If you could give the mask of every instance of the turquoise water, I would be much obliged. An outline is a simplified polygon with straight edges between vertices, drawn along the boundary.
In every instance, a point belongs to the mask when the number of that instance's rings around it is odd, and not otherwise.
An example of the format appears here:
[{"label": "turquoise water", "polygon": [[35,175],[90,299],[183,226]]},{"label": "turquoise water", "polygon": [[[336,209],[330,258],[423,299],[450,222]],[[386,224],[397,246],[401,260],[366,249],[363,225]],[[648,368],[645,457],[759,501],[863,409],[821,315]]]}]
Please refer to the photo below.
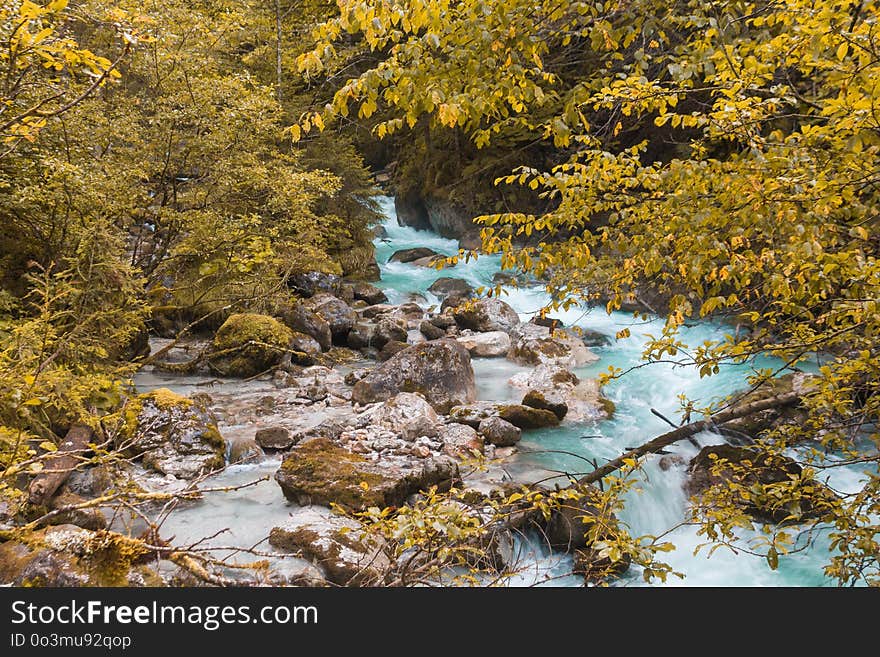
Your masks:
[{"label": "turquoise water", "polygon": [[[548,477],[576,476],[593,469],[584,459],[595,459],[599,464],[668,430],[668,425],[651,413],[652,407],[678,423],[679,393],[704,405],[744,387],[751,369],[782,365],[765,357],[748,364],[723,366],[719,374],[701,379],[694,369],[661,362],[632,371],[605,387],[604,394],[618,406],[613,419],[589,424],[564,424],[560,428],[527,432],[520,444],[520,452],[508,468],[515,477],[533,481]],[[720,548],[709,558],[707,547],[694,554],[698,545],[705,542],[692,526],[680,526],[666,537],[677,547],[662,559],[687,576],[682,581],[672,576],[665,585],[702,586],[817,586],[834,584],[821,571],[829,558],[827,537],[821,533],[807,550],[781,557],[777,571],[771,570],[764,558]],[[397,224],[392,198],[380,198],[388,237],[374,241],[383,279],[378,283],[395,304],[411,299],[414,292],[424,297],[420,304],[428,308],[439,303],[426,289],[440,276],[463,278],[476,287],[492,285],[492,275],[500,269],[500,256],[485,256],[443,271],[386,261],[396,249],[425,246],[449,256],[459,251],[455,241]],[[628,494],[627,507],[620,517],[634,535],[659,534],[682,522],[688,502],[682,488],[685,473],[682,467],[661,471],[658,456],[651,456],[645,466],[643,480]],[[581,377],[594,377],[611,365],[625,369],[640,363],[646,333],[659,334],[662,324],[658,319],[644,321],[620,312],[608,314],[601,308],[572,310],[552,314],[567,323],[602,332],[612,337],[612,345],[594,349],[601,361],[575,371]],[[529,584],[572,585],[581,583],[575,578],[565,576],[568,558],[550,555],[540,544],[525,542],[520,546],[530,567],[513,584]],[[512,375],[525,369],[502,359],[475,359],[479,399],[494,400],[515,399],[523,393],[506,383]],[[550,299],[542,287],[512,289],[505,298],[526,321]],[[682,340],[692,345],[724,335],[725,327],[705,321],[682,331]],[[833,469],[829,483],[844,492],[857,489],[862,478],[858,470]],[[622,586],[644,585],[640,570],[634,568],[615,584]],[[690,459],[699,449],[687,442],[670,447],[668,451]],[[705,433],[695,437],[701,446],[722,442],[718,435]],[[741,531],[740,543],[744,548],[759,534]],[[628,326],[633,337],[614,341],[616,331]]]}]

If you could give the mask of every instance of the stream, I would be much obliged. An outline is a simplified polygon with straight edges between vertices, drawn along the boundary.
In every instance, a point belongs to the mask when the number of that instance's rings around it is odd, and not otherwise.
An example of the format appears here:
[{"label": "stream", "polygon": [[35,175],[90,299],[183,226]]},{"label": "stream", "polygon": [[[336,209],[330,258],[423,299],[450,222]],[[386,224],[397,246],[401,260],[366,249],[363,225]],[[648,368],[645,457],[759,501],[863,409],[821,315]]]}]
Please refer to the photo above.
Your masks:
[{"label": "stream", "polygon": [[[504,466],[513,479],[525,482],[585,473],[592,469],[586,458],[601,463],[668,430],[668,425],[650,412],[652,407],[677,422],[678,395],[682,393],[704,404],[743,388],[750,369],[775,365],[772,359],[760,359],[748,364],[723,366],[719,374],[701,379],[695,370],[666,363],[638,368],[606,386],[603,393],[617,405],[612,419],[589,423],[564,422],[560,427],[524,432],[518,453]],[[253,546],[272,551],[265,540],[269,530],[287,517],[291,509],[272,477],[281,460],[271,457],[257,464],[231,466],[204,481],[203,487],[236,486],[267,476],[269,480],[230,492],[207,493],[201,502],[176,509],[162,524],[162,536],[174,536],[178,545],[222,532],[203,544],[226,548]],[[709,548],[694,550],[707,540],[692,526],[680,526],[664,537],[677,547],[660,558],[687,577],[670,576],[665,584],[656,580],[646,584],[638,567],[611,583],[615,586],[827,586],[835,583],[823,575],[822,567],[829,559],[827,532],[816,533],[809,548],[780,557],[778,570],[771,570],[764,558],[721,547],[708,558]],[[444,271],[387,261],[395,250],[425,246],[447,255],[458,253],[457,242],[432,233],[398,226],[392,198],[379,198],[388,236],[376,239],[376,256],[383,278],[375,284],[383,289],[393,304],[414,301],[424,307],[439,306],[439,300],[426,290],[440,276],[463,278],[475,287],[492,285],[492,275],[500,270],[500,256],[484,256]],[[659,466],[660,456],[650,456],[645,464],[643,480],[628,496],[626,510],[618,515],[633,535],[659,534],[684,521],[687,501],[683,486],[686,465],[673,466],[664,472]],[[551,313],[566,323],[609,335],[611,345],[591,348],[601,360],[573,371],[581,378],[595,377],[611,365],[624,369],[640,363],[645,333],[660,333],[661,320],[638,320],[629,313],[606,313],[602,307]],[[242,403],[265,394],[267,383],[226,380],[221,382],[142,371],[134,380],[141,392],[164,386],[183,394],[208,391],[215,401],[230,398]],[[552,554],[537,540],[520,540],[516,547],[525,566],[509,585],[583,586],[583,579],[572,575],[569,556]],[[499,357],[473,359],[479,400],[519,400],[523,392],[507,384],[509,377],[528,369]],[[505,299],[526,321],[549,300],[543,287],[511,289]],[[682,331],[682,340],[693,345],[723,334],[725,326],[703,321]],[[856,490],[863,476],[857,468],[832,468],[827,483],[841,491]],[[667,449],[689,460],[699,449],[686,441]],[[253,427],[220,423],[222,434],[253,433]],[[695,437],[701,446],[723,442],[719,436],[706,432]],[[743,547],[761,534],[758,530],[739,533]],[[627,326],[633,337],[615,341],[614,334]]]}]

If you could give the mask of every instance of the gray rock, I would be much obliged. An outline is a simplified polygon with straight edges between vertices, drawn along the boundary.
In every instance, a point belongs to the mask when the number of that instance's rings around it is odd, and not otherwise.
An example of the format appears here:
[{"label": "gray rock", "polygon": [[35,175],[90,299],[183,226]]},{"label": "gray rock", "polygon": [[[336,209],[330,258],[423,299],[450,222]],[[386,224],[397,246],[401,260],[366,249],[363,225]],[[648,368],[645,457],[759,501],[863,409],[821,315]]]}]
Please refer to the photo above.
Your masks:
[{"label": "gray rock", "polygon": [[294,446],[275,474],[275,478],[287,499],[302,505],[317,504],[328,506],[335,504],[351,510],[362,510],[374,506],[382,508],[402,505],[409,495],[436,485],[441,490],[448,489],[458,478],[458,468],[453,460],[444,456],[432,456],[421,458],[390,455],[376,461],[350,451],[324,438],[318,438]]},{"label": "gray rock", "polygon": [[479,426],[479,432],[484,438],[488,442],[498,447],[507,447],[515,445],[521,438],[521,429],[501,418],[496,416],[491,416],[480,421]]},{"label": "gray rock", "polygon": [[408,343],[395,340],[390,340],[384,344],[377,357],[378,360],[383,362],[388,360],[398,353],[406,349],[410,346]]},{"label": "gray rock", "polygon": [[422,335],[428,340],[435,340],[444,338],[446,335],[446,331],[438,327],[429,320],[425,320],[420,323],[419,329]]},{"label": "gray rock", "polygon": [[335,514],[328,508],[309,506],[295,510],[284,524],[272,528],[268,542],[275,548],[300,554],[320,567],[329,582],[342,586],[367,586],[380,584],[384,574],[391,566],[391,562],[383,550],[385,544],[379,536],[369,536],[355,520]]},{"label": "gray rock", "polygon": [[356,426],[373,426],[388,429],[405,440],[412,441],[422,436],[437,437],[441,428],[440,418],[423,396],[413,393],[401,392],[376,408],[368,411],[359,417]]},{"label": "gray rock", "polygon": [[555,331],[551,333],[550,329],[529,322],[521,324],[510,331],[512,345],[507,358],[522,365],[556,365],[566,367],[575,367],[600,360],[586,347],[581,340],[565,331]]},{"label": "gray rock", "polygon": [[469,403],[477,399],[474,374],[469,355],[466,350],[454,341],[445,339],[415,345],[396,354],[354,385],[351,399],[357,403],[364,404],[387,400],[400,392],[421,392],[428,402],[439,412],[445,412],[454,406]]},{"label": "gray rock", "polygon": [[318,341],[309,335],[299,332],[294,332],[289,347],[292,351],[290,355],[293,363],[306,366],[314,364],[316,356],[320,355],[322,351],[321,346]]},{"label": "gray rock", "polygon": [[254,438],[238,435],[234,435],[227,438],[227,451],[226,456],[228,463],[233,464],[251,463],[261,461],[265,456],[264,451]]},{"label": "gray rock", "polygon": [[473,357],[505,357],[511,346],[511,341],[509,335],[502,331],[475,332],[469,331],[464,331],[455,338]]},{"label": "gray rock", "polygon": [[531,390],[522,398],[522,404],[534,408],[547,410],[553,412],[561,421],[565,417],[568,411],[568,406],[560,394],[553,392],[544,392],[535,390]]},{"label": "gray rock", "polygon": [[320,293],[328,293],[335,294],[339,289],[341,282],[340,276],[315,271],[290,275],[287,286],[300,296],[310,297]]},{"label": "gray rock", "polygon": [[443,442],[443,452],[455,458],[471,458],[484,452],[484,441],[474,428],[465,424],[453,423],[445,425],[440,429],[438,437]]},{"label": "gray rock", "polygon": [[357,320],[357,313],[344,301],[325,292],[314,296],[306,302],[311,309],[328,323],[334,344],[345,345],[347,336]]},{"label": "gray rock", "polygon": [[295,439],[289,430],[284,427],[277,426],[275,427],[270,427],[257,430],[254,437],[256,444],[264,449],[279,450],[287,449],[295,443]]},{"label": "gray rock", "polygon": [[427,290],[438,297],[441,301],[451,296],[463,299],[472,297],[474,293],[474,289],[468,282],[463,279],[450,277],[440,277]]},{"label": "gray rock", "polygon": [[362,349],[367,347],[376,346],[375,343],[377,329],[376,324],[364,322],[356,322],[353,326],[347,336],[347,346],[352,349]]},{"label": "gray rock", "polygon": [[361,300],[371,305],[383,303],[388,301],[387,295],[379,288],[366,282],[355,282],[352,286],[354,299]]},{"label": "gray rock", "polygon": [[436,257],[441,255],[432,249],[425,247],[417,247],[415,248],[405,249],[399,250],[394,252],[389,259],[389,262],[395,262],[408,263],[428,257]]},{"label": "gray rock", "polygon": [[285,325],[294,331],[308,335],[315,339],[323,351],[329,350],[332,345],[332,333],[328,322],[312,310],[297,302],[282,309],[280,316]]},{"label": "gray rock", "polygon": [[519,317],[513,308],[501,299],[493,298],[484,298],[454,309],[452,313],[458,326],[463,329],[468,329],[481,332],[496,331],[508,332],[521,323]]}]

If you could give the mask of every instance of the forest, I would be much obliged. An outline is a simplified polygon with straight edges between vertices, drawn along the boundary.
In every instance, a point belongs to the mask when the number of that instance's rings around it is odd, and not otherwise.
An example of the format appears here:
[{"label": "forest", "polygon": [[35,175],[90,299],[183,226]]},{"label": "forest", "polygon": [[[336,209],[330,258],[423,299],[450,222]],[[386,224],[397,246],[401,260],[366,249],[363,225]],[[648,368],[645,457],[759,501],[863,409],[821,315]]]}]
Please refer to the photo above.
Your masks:
[{"label": "forest", "polygon": [[1,0],[0,16],[0,583],[15,586],[773,586],[879,586],[880,580],[880,7],[875,0],[606,0]]}]

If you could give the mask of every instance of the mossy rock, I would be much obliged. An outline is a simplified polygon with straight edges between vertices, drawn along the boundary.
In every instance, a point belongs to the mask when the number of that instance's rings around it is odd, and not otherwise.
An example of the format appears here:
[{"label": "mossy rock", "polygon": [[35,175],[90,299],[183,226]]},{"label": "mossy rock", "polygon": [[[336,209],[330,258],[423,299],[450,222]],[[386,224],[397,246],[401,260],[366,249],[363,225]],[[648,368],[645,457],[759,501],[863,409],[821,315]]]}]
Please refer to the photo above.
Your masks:
[{"label": "mossy rock", "polygon": [[124,411],[124,424],[117,439],[117,448],[130,458],[141,458],[144,465],[161,473],[189,479],[211,471],[222,469],[225,465],[226,442],[219,430],[216,419],[204,405],[166,389],[157,389],[130,401]]},{"label": "mossy rock", "polygon": [[521,429],[535,429],[559,425],[560,419],[557,414],[550,410],[514,404],[502,405],[498,407],[498,416],[517,427]]},{"label": "mossy rock", "polygon": [[16,586],[41,587],[76,587],[81,586],[124,587],[136,585],[161,585],[161,580],[157,574],[142,563],[151,555],[142,543],[111,531],[90,531],[71,525],[61,525],[22,534],[19,538],[0,543],[0,583]]},{"label": "mossy rock", "polygon": [[329,506],[336,504],[351,510],[362,510],[373,507],[401,506],[409,495],[434,485],[448,489],[458,477],[458,468],[452,460],[444,457],[421,459],[396,459],[392,457],[374,461],[350,452],[326,438],[317,438],[293,447],[274,476],[286,498],[301,505],[314,504]]},{"label": "mossy rock", "polygon": [[293,332],[278,320],[270,316],[250,313],[243,313],[230,316],[218,330],[214,337],[208,358],[208,364],[216,372],[224,376],[251,377],[267,371],[277,365],[288,351],[294,336]]}]

